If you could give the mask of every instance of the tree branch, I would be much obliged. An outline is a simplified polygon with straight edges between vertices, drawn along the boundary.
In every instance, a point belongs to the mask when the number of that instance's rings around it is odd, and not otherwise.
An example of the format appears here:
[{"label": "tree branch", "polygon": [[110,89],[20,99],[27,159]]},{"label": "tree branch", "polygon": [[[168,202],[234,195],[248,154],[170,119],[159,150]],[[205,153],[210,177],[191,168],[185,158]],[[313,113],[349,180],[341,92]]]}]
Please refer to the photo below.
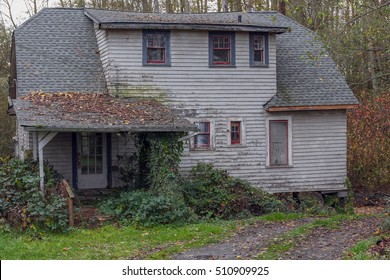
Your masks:
[{"label": "tree branch", "polygon": [[386,6],[390,6],[390,1],[387,1],[387,2],[383,4],[376,7],[370,8],[372,9],[360,15],[356,16],[352,19],[346,23],[345,22],[344,26],[334,35],[336,39],[337,37],[337,36],[351,24],[361,18],[372,12],[380,9]]},{"label": "tree branch", "polygon": [[373,80],[376,79],[387,76],[390,76],[390,73],[387,73],[377,76],[371,78],[362,82],[357,83],[353,83],[348,86],[352,86],[364,84]]},{"label": "tree branch", "polygon": [[8,14],[7,14],[3,12],[2,14],[11,21],[12,24],[15,29],[17,26],[13,18],[11,7],[11,2],[10,4],[9,0],[2,0],[3,4],[7,9],[8,10]]}]

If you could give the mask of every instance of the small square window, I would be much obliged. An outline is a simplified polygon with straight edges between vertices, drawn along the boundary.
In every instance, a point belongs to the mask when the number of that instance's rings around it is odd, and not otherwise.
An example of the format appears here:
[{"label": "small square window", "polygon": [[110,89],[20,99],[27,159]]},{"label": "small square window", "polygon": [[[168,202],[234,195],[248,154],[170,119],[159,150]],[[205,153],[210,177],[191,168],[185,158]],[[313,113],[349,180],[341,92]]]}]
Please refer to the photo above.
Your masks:
[{"label": "small square window", "polygon": [[194,148],[208,148],[211,146],[210,135],[210,122],[199,122],[195,124],[197,124],[199,131],[197,135],[195,136],[194,141]]},{"label": "small square window", "polygon": [[264,33],[250,33],[250,40],[249,44],[250,48],[250,65],[254,67],[263,66],[268,66],[269,62],[268,55],[268,34]]},{"label": "small square window", "polygon": [[239,121],[232,121],[230,124],[230,133],[231,145],[241,144],[241,122]]},{"label": "small square window", "polygon": [[219,33],[213,33],[213,32],[209,34],[209,54],[210,66],[234,66],[235,62],[235,38],[234,33],[229,32]]},{"label": "small square window", "polygon": [[170,35],[169,31],[158,31],[160,30],[154,31],[144,30],[143,35],[143,65],[170,65]]}]

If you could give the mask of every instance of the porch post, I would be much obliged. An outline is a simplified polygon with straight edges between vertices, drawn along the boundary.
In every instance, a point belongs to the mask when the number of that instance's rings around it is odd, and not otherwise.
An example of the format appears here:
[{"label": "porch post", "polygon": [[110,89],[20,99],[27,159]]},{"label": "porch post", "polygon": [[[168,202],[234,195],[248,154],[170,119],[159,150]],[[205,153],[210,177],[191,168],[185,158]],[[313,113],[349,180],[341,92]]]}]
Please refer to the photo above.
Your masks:
[{"label": "porch post", "polygon": [[32,134],[33,146],[33,159],[36,161],[38,158],[38,133],[34,131]]},{"label": "porch post", "polygon": [[43,193],[44,190],[44,167],[43,152],[43,148],[59,133],[57,132],[39,132],[38,137],[38,151],[39,161],[40,181],[40,188]]}]

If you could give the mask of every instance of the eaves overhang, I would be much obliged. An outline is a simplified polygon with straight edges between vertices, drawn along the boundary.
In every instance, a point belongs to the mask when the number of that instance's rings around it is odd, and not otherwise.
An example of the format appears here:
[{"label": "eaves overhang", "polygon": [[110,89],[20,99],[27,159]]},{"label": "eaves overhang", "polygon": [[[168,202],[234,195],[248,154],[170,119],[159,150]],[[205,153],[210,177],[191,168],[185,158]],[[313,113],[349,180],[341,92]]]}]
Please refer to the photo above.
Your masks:
[{"label": "eaves overhang", "polygon": [[224,31],[247,32],[267,32],[271,33],[280,34],[285,32],[289,29],[286,27],[272,27],[252,25],[241,25],[211,24],[199,24],[193,23],[189,24],[181,23],[139,22],[100,22],[98,25],[100,29],[149,29],[172,30],[193,30],[216,31]]}]

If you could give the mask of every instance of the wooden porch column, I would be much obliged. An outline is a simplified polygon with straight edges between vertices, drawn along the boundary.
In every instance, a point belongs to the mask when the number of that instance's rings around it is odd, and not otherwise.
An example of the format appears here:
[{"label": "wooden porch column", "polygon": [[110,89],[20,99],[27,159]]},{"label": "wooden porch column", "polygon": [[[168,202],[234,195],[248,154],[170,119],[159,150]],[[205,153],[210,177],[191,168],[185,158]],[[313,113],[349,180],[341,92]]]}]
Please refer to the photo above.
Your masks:
[{"label": "wooden porch column", "polygon": [[43,193],[44,190],[44,173],[43,148],[59,133],[57,132],[39,132],[38,137],[38,154],[39,160],[40,180],[40,188]]},{"label": "wooden porch column", "polygon": [[35,132],[32,132],[33,148],[33,159],[36,161],[38,158],[38,133],[34,131]]}]

